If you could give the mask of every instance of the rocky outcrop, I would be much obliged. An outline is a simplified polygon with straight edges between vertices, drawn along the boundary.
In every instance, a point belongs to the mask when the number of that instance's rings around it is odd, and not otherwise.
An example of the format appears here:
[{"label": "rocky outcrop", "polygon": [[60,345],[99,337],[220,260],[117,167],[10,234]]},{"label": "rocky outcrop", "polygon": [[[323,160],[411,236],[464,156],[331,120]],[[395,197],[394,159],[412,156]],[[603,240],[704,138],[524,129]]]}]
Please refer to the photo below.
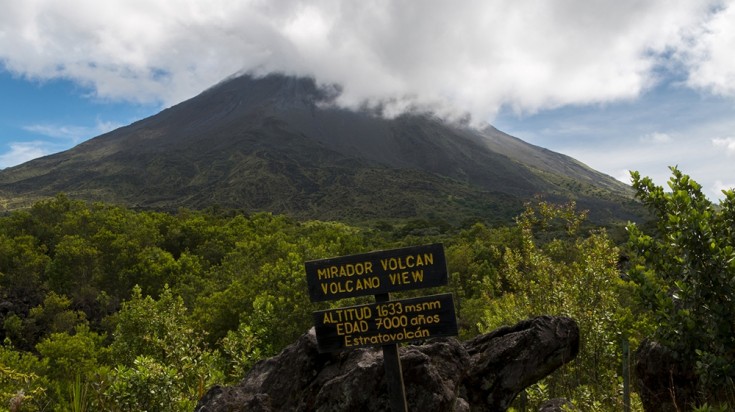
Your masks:
[{"label": "rocky outcrop", "polygon": [[[434,339],[420,345],[411,345],[399,348],[409,410],[426,411],[505,411],[519,392],[574,358],[579,349],[579,329],[571,318],[544,316],[521,322],[511,327],[505,327],[463,343],[455,339]],[[276,411],[389,411],[388,391],[384,379],[382,351],[378,348],[361,349],[321,355],[317,350],[316,340],[313,329],[276,356],[257,363],[238,385],[230,387],[215,386],[208,391],[195,408],[199,412]]]},{"label": "rocky outcrop", "polygon": [[634,366],[637,388],[645,412],[674,412],[691,409],[697,400],[697,378],[691,365],[683,365],[673,352],[664,346],[654,341],[645,340],[641,344],[636,352],[636,362]]}]

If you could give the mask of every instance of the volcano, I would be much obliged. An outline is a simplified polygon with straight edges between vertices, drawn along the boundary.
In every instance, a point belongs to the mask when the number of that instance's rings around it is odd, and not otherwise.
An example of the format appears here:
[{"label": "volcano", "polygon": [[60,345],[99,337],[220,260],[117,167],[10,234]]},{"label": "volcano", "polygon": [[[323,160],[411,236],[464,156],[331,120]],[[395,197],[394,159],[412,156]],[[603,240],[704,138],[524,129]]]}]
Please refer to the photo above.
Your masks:
[{"label": "volcano", "polygon": [[167,210],[212,207],[288,214],[301,219],[360,221],[403,219],[440,219],[450,222],[478,219],[494,222],[507,221],[521,210],[524,203],[539,195],[551,201],[576,201],[580,208],[589,210],[591,219],[600,223],[635,219],[637,214],[630,187],[565,155],[534,146],[489,126],[483,129],[447,122],[429,113],[407,113],[394,118],[381,117],[372,110],[349,110],[335,104],[340,87],[320,87],[314,79],[273,74],[262,77],[240,75],[226,80],[196,96],[155,115],[81,143],[74,148],[0,171],[0,207],[10,211],[64,191],[71,198],[110,202],[136,208]]}]

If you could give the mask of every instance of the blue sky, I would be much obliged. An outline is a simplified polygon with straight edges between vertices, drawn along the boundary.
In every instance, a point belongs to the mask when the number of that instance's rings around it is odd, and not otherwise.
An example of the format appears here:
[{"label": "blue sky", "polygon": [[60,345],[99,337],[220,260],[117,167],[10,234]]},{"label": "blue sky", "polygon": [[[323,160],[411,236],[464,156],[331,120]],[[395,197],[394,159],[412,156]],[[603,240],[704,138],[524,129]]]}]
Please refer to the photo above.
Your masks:
[{"label": "blue sky", "polygon": [[544,111],[528,116],[518,116],[512,113],[501,113],[493,122],[497,128],[527,141],[571,156],[626,183],[630,183],[630,171],[635,170],[654,179],[659,185],[665,185],[670,176],[669,166],[675,166],[702,184],[705,194],[714,199],[721,197],[721,190],[735,187],[735,99],[709,94],[687,88],[676,82],[665,82],[635,99],[602,105],[570,106]]},{"label": "blue sky", "polygon": [[0,71],[0,158],[0,168],[16,165],[34,158],[66,150],[83,141],[156,113],[161,109],[159,104],[142,104],[98,99],[87,89],[71,81],[61,79],[45,80],[28,80],[4,71]]},{"label": "blue sky", "polygon": [[335,0],[226,1],[150,0],[145,2],[74,0],[2,0],[0,19],[0,168],[13,166],[36,157],[68,149],[85,140],[150,115],[193,96],[234,73],[246,71],[260,74],[275,71],[315,77],[319,83],[343,85],[340,103],[346,107],[380,104],[389,116],[416,108],[433,111],[450,120],[470,114],[476,126],[488,123],[525,141],[573,156],[592,167],[627,182],[628,170],[637,170],[664,185],[670,174],[667,166],[675,165],[701,183],[707,196],[717,198],[721,189],[735,185],[735,0],[666,0],[634,1],[531,0],[387,1],[342,2]]}]

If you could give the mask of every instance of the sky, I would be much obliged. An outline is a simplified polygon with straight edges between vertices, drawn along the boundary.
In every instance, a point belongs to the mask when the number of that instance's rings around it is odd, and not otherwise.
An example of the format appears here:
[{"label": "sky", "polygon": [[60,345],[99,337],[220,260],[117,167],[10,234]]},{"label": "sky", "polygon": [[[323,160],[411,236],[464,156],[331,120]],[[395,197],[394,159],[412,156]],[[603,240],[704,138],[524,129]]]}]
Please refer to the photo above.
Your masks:
[{"label": "sky", "polygon": [[450,0],[362,1],[231,0],[0,0],[0,168],[10,167],[32,159],[71,148],[85,140],[133,122],[192,97],[238,72],[262,75],[272,72],[314,77],[320,84],[340,84],[343,91],[338,103],[349,108],[380,105],[388,117],[410,110],[429,110],[451,121],[470,117],[473,126],[492,125],[523,140],[573,157],[593,168],[630,184],[629,170],[636,170],[663,186],[671,175],[669,166],[675,166],[701,184],[706,195],[718,200],[722,189],[735,187],[735,0]]}]

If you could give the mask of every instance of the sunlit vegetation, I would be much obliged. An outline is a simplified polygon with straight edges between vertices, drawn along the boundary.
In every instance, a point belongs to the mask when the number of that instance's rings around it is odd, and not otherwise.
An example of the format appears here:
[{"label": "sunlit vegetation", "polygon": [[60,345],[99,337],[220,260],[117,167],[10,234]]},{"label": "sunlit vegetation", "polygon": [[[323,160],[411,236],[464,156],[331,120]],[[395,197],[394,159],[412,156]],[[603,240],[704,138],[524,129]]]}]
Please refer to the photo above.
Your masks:
[{"label": "sunlit vegetation", "polygon": [[[578,358],[526,392],[528,409],[551,397],[567,397],[583,410],[622,411],[622,349],[625,341],[633,348],[644,338],[654,337],[678,352],[701,376],[702,402],[727,407],[727,390],[733,388],[733,297],[735,221],[735,194],[729,191],[721,205],[712,205],[689,178],[675,170],[670,194],[634,174],[634,189],[657,218],[653,225],[629,226],[630,244],[619,244],[605,230],[585,225],[585,213],[571,204],[560,205],[539,201],[529,204],[512,225],[492,227],[482,223],[467,224],[461,230],[442,221],[418,220],[359,227],[336,222],[305,221],[264,213],[180,210],[176,213],[136,211],[108,204],[75,201],[62,194],[0,218],[0,410],[25,411],[144,410],[189,411],[213,384],[234,384],[259,360],[277,353],[311,327],[311,312],[333,303],[312,304],[308,298],[303,263],[308,260],[403,246],[443,242],[446,251],[450,281],[443,291],[454,292],[461,340],[531,316],[546,314],[570,316],[579,323],[582,339]],[[630,256],[630,264],[621,264],[621,256]],[[633,394],[633,409],[639,407]]]}]

